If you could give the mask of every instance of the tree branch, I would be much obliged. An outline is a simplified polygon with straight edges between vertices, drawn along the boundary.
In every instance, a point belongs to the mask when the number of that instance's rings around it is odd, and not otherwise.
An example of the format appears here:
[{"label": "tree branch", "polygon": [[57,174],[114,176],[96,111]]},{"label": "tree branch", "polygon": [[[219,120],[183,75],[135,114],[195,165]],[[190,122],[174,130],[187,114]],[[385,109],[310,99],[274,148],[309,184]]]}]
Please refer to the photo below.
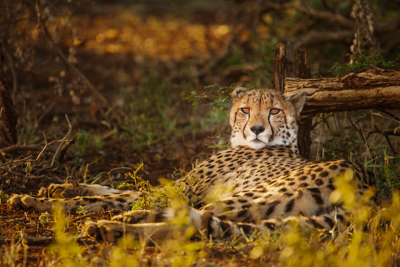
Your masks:
[{"label": "tree branch", "polygon": [[400,122],[400,119],[395,115],[383,109],[378,109],[380,108],[376,109],[390,116],[399,122]]},{"label": "tree branch", "polygon": [[378,128],[375,125],[375,129],[372,130],[368,129],[362,129],[363,132],[367,132],[369,137],[370,134],[379,134],[384,136],[392,151],[394,156],[395,155],[398,154],[391,142],[389,138],[389,136],[400,136],[400,132],[398,133],[393,132],[395,131],[386,130],[382,130]]},{"label": "tree branch", "polygon": [[344,28],[353,29],[355,25],[354,21],[343,16],[342,15],[324,11],[319,10],[315,10],[308,7],[294,5],[290,3],[277,3],[270,1],[263,1],[262,4],[262,8],[267,9],[279,10],[286,9],[293,9],[309,17],[327,22],[334,25],[339,25]]},{"label": "tree branch", "polygon": [[299,47],[301,45],[308,46],[317,44],[322,43],[344,43],[348,44],[352,42],[352,39],[354,35],[354,31],[344,30],[343,31],[333,32],[321,32],[311,31],[305,34],[303,34],[295,41],[293,45],[295,49]]}]

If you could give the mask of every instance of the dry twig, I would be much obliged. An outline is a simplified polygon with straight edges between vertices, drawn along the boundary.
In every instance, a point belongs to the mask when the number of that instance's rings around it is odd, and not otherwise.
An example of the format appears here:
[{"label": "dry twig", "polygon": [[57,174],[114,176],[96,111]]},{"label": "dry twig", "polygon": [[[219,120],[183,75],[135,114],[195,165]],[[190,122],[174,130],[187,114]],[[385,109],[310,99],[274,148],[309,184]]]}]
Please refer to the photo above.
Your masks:
[{"label": "dry twig", "polygon": [[50,151],[51,152],[56,152],[57,149],[53,147],[49,147],[47,146],[44,150],[42,145],[13,145],[11,146],[0,149],[0,153],[11,153],[17,151],[39,151],[43,152],[46,150]]},{"label": "dry twig", "polygon": [[42,228],[28,224],[25,223],[17,219],[15,219],[12,221],[18,224],[23,225],[27,227],[32,228],[43,231],[46,231],[51,233],[54,234],[54,231],[52,230],[50,230]]},{"label": "dry twig", "polygon": [[64,142],[68,141],[67,138],[70,134],[72,130],[72,126],[67,115],[65,115],[69,126],[69,130],[67,134],[66,133],[65,137],[60,140],[59,139],[60,144],[57,149],[56,153],[55,153],[52,161],[50,166],[53,166],[55,159],[57,156],[59,151],[64,143]]},{"label": "dry twig", "polygon": [[[56,239],[53,237],[37,237],[31,236],[24,234],[21,240],[23,239],[26,240],[27,244],[29,245],[33,245],[48,244],[54,241]],[[16,239],[15,238],[14,236],[0,236],[0,243],[9,243]]]}]

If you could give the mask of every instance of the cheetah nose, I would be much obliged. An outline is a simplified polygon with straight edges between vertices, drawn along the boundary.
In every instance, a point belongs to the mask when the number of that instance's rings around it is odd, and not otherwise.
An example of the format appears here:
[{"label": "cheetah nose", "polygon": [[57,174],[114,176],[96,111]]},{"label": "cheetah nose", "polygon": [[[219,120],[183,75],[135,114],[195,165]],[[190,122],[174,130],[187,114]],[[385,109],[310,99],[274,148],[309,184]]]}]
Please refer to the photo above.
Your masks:
[{"label": "cheetah nose", "polygon": [[252,132],[253,132],[257,135],[265,130],[265,128],[261,125],[257,126],[253,126],[250,128]]}]

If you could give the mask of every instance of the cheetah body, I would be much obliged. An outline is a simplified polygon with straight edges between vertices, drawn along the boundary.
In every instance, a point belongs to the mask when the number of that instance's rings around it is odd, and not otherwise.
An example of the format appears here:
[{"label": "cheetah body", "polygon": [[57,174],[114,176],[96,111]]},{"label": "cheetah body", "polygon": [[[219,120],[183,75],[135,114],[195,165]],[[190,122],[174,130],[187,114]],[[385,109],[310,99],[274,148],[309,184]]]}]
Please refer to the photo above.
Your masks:
[{"label": "cheetah body", "polygon": [[[266,89],[250,90],[239,88],[232,93],[233,103],[230,118],[230,123],[232,127],[231,148],[215,154],[195,168],[185,177],[176,182],[178,186],[184,186],[184,195],[193,205],[189,215],[199,230],[206,230],[215,237],[222,237],[227,233],[252,232],[257,225],[270,227],[275,224],[274,219],[282,214],[286,216],[302,216],[303,226],[318,227],[331,229],[336,222],[345,226],[348,212],[339,205],[333,205],[329,199],[336,186],[335,178],[344,173],[350,173],[352,183],[356,189],[356,193],[359,197],[368,189],[373,187],[373,176],[357,164],[341,160],[328,162],[313,162],[298,155],[297,144],[297,119],[305,102],[305,95],[283,96],[278,92]],[[37,198],[25,195],[15,195],[8,201],[9,205],[16,208],[33,209],[40,212],[51,211],[54,207],[56,192],[58,196],[71,195],[72,188],[81,186],[85,187],[84,193],[78,193],[76,197],[65,199],[61,202],[64,209],[74,211],[84,205],[88,211],[117,210],[128,211],[143,195],[138,191],[117,191],[104,187],[85,185],[53,185],[46,191],[51,198]],[[172,215],[162,211],[157,213],[142,211],[132,211],[116,217],[114,222],[105,221],[88,223],[89,234],[97,233],[106,223],[115,233],[121,226],[119,221],[130,222],[155,222]],[[218,200],[207,204],[207,195],[216,190],[223,191]],[[102,235],[102,239],[110,240],[106,235]],[[155,224],[156,229],[160,226]]]}]

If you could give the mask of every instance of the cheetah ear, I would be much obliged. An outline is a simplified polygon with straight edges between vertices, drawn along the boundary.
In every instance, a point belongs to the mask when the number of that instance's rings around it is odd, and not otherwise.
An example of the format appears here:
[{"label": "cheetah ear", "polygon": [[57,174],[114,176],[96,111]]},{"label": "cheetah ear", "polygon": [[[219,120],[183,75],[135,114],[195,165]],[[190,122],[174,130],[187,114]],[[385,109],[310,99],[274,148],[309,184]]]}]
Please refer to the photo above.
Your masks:
[{"label": "cheetah ear", "polygon": [[290,102],[293,106],[296,113],[296,116],[299,116],[304,106],[306,99],[306,92],[301,92],[299,93],[294,94],[286,96],[285,95],[286,100]]},{"label": "cheetah ear", "polygon": [[242,97],[244,93],[245,93],[249,90],[243,87],[236,87],[234,91],[231,93],[232,101],[234,102],[238,99]]}]

